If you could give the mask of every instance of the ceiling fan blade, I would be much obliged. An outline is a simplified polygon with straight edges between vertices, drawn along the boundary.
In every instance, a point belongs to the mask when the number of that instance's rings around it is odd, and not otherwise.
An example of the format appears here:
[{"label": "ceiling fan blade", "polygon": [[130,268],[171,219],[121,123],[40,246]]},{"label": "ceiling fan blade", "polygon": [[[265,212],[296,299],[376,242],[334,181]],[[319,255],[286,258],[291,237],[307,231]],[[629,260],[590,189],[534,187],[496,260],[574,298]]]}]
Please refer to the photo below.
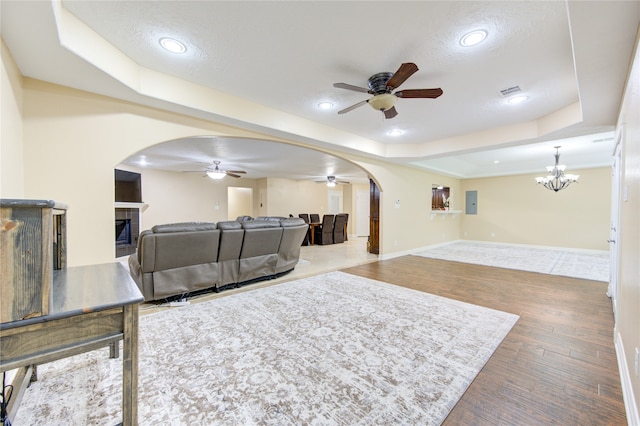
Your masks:
[{"label": "ceiling fan blade", "polygon": [[345,89],[359,92],[372,94],[371,90],[364,88],[344,83],[335,83],[334,82],[333,87]]},{"label": "ceiling fan blade", "polygon": [[365,100],[351,106],[344,109],[340,111],[338,111],[338,114],[342,114],[346,113],[363,105],[367,103],[368,101],[369,100]]},{"label": "ceiling fan blade", "polygon": [[244,174],[248,173],[246,171],[238,170],[228,170],[224,172],[229,173],[240,174]]},{"label": "ceiling fan blade", "polygon": [[418,71],[417,65],[413,63],[403,63],[399,68],[387,82],[386,86],[392,90],[399,87],[403,83],[413,74]]},{"label": "ceiling fan blade", "polygon": [[389,109],[384,111],[384,115],[386,119],[390,119],[393,118],[398,115],[398,113],[394,105],[393,107]]},{"label": "ceiling fan blade", "polygon": [[241,176],[228,171],[227,171],[224,173],[228,176],[236,178],[240,178]]},{"label": "ceiling fan blade", "polygon": [[395,92],[394,94],[400,98],[437,98],[443,94],[442,88],[434,88],[432,89],[412,89]]}]

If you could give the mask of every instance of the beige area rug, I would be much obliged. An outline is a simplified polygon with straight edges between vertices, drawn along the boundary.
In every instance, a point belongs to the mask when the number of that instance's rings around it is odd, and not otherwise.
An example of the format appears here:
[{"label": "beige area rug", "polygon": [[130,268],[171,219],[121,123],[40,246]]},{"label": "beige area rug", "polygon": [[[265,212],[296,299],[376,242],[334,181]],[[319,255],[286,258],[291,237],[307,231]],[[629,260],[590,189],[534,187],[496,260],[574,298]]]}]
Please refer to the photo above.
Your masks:
[{"label": "beige area rug", "polygon": [[[517,320],[518,316],[339,272],[325,274],[249,291],[140,317],[139,404],[140,425],[436,425],[442,422]],[[39,366],[39,380],[27,389],[14,425],[115,425],[121,417],[121,359],[108,359],[108,350],[104,349]]]},{"label": "beige area rug", "polygon": [[607,282],[609,281],[609,253],[605,251],[582,251],[567,249],[562,249],[478,242],[461,241],[437,247],[414,254],[424,257],[512,269]]}]

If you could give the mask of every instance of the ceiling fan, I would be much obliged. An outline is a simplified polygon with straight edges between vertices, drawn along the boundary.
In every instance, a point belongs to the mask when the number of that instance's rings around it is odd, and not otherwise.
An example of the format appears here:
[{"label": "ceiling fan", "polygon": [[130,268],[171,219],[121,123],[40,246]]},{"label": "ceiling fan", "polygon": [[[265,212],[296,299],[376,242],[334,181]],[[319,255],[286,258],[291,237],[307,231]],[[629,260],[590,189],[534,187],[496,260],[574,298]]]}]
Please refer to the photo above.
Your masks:
[{"label": "ceiling fan", "polygon": [[325,183],[329,187],[334,187],[338,184],[348,184],[351,182],[343,181],[338,181],[335,176],[327,176],[327,179],[325,180],[316,181],[316,183]]},{"label": "ceiling fan", "polygon": [[246,171],[238,170],[223,170],[219,168],[220,161],[215,160],[212,165],[208,167],[204,171],[209,178],[216,179],[221,179],[227,176],[237,178],[241,178],[240,174],[246,174]]},{"label": "ceiling fan", "polygon": [[383,72],[372,75],[368,80],[368,89],[344,83],[333,83],[334,87],[375,95],[371,98],[357,103],[338,112],[338,114],[344,114],[367,103],[377,110],[382,111],[386,119],[394,118],[398,113],[395,108],[395,104],[398,98],[437,98],[443,94],[442,88],[422,89],[412,89],[393,92],[412,75],[419,70],[415,63],[403,63],[395,73]]}]

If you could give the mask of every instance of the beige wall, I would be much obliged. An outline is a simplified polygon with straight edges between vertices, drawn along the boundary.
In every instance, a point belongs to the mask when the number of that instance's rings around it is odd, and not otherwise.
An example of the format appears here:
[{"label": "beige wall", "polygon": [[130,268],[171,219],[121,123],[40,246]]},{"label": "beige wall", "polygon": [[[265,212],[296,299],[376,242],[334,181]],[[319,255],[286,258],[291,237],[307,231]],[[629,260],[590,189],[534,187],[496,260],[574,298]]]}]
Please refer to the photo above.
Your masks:
[{"label": "beige wall", "polygon": [[0,194],[5,198],[22,198],[24,193],[23,166],[23,151],[22,142],[23,138],[22,101],[23,97],[22,88],[22,77],[13,59],[3,40],[0,46],[1,50],[0,89],[1,98],[0,109],[1,113],[0,118]]},{"label": "beige wall", "polygon": [[[125,158],[147,146],[180,137],[211,134],[220,135],[257,136],[244,131],[134,105],[25,78],[24,87],[23,123],[24,169],[24,197],[54,199],[68,204],[68,258],[69,266],[113,261],[114,183],[113,169]],[[148,222],[163,221],[166,212],[155,212],[156,207],[150,204],[156,218]],[[157,197],[165,196],[162,188],[148,187],[142,191],[159,191]]]},{"label": "beige wall", "polygon": [[[619,202],[620,210],[620,219],[617,237],[617,246],[620,251],[619,259],[616,328],[616,340],[619,358],[622,364],[623,386],[626,396],[635,395],[635,416],[633,420],[629,419],[629,424],[640,424],[638,409],[640,405],[640,379],[634,367],[636,351],[640,350],[640,51],[636,42],[636,50],[622,105],[618,126],[621,137],[622,152]],[[640,32],[636,41],[640,41]],[[629,410],[631,404],[626,404]]]},{"label": "beige wall", "polygon": [[[70,266],[113,261],[114,185],[113,170],[123,159],[148,146],[176,138],[198,135],[232,135],[242,137],[259,137],[263,136],[226,126],[182,116],[29,79],[23,79],[23,97],[24,197],[54,199],[69,204],[68,257]],[[431,184],[443,180],[434,175],[413,169],[358,157],[343,155],[359,164],[379,182],[382,190],[390,193],[382,195],[381,254],[389,255],[459,238],[459,219],[437,222],[429,219],[429,196]],[[150,205],[143,215],[144,226],[183,220],[217,220],[219,212],[211,212],[211,202],[222,196],[205,180],[198,181],[198,177],[172,174],[176,182],[163,173],[145,172],[154,185],[143,182],[144,201]],[[315,204],[296,205],[298,198],[307,195],[290,196],[297,183],[267,179],[255,183],[255,215],[287,215],[300,209],[311,210],[316,206],[319,214],[326,210],[326,194],[311,197]],[[191,194],[194,200],[181,202],[190,208],[178,209],[174,199]],[[315,191],[326,192],[324,185],[307,183]],[[393,207],[396,199],[402,199],[400,210]],[[458,187],[457,179],[449,179],[453,188]],[[302,194],[313,192],[308,187]],[[175,191],[174,195],[169,194],[168,189]],[[221,213],[227,207],[221,204]],[[259,208],[260,196],[264,198]],[[416,224],[407,228],[406,223]]]},{"label": "beige wall", "polygon": [[[269,216],[283,216],[288,217],[289,213],[297,217],[299,213],[316,213],[321,216],[327,212],[328,188],[325,184],[319,184],[309,181],[302,181],[278,178],[268,178],[268,198],[267,211]],[[345,186],[339,185],[331,189],[342,192]]]},{"label": "beige wall", "polygon": [[146,205],[142,217],[143,229],[148,229],[158,224],[177,222],[200,221],[216,222],[228,220],[228,187],[254,188],[257,182],[253,179],[234,180],[227,178],[220,180],[204,179],[200,173],[181,173],[140,168],[119,164],[114,168],[140,173],[142,182],[142,200]]},{"label": "beige wall", "polygon": [[462,180],[461,209],[465,209],[464,192],[478,190],[478,215],[462,215],[462,238],[472,240],[565,247],[599,250],[608,250],[609,228],[610,224],[611,172],[610,168],[585,169],[576,170],[567,165],[571,172],[580,175],[579,182],[559,192],[550,191],[535,183],[535,174]]},{"label": "beige wall", "polygon": [[400,253],[409,252],[418,248],[460,239],[460,215],[450,215],[431,218],[431,192],[432,184],[441,184],[451,188],[452,200],[452,209],[458,209],[463,205],[460,196],[460,184],[459,180],[429,173],[415,169],[382,162],[369,160],[369,163],[361,162],[371,174],[381,191],[380,220],[381,224],[380,237],[380,247],[383,257]]},{"label": "beige wall", "polygon": [[[69,204],[69,261],[70,265],[106,262],[112,260],[113,192],[113,170],[123,159],[145,147],[175,138],[198,135],[262,136],[247,131],[149,108],[28,79],[16,88],[23,91],[23,134],[24,160],[16,154],[15,163],[22,161],[24,185],[23,196],[29,198],[52,198]],[[491,184],[480,190],[480,211],[484,214],[489,207],[494,210],[476,226],[462,215],[430,216],[430,195],[432,183],[451,187],[452,210],[462,210],[464,206],[464,190],[460,181],[411,168],[351,155],[342,155],[358,164],[374,178],[381,190],[381,255],[392,255],[462,238],[465,231],[468,239],[482,239],[479,233],[487,231],[488,224],[502,224],[493,230],[497,241],[506,241],[588,248],[595,248],[590,240],[601,240],[600,231],[583,233],[573,232],[563,239],[537,239],[538,232],[524,235],[516,224],[531,209],[518,207],[512,215],[505,212],[531,201],[532,197],[541,197],[536,204],[550,206],[558,200],[551,196],[560,195],[564,200],[587,189],[594,190],[586,174],[580,183],[561,194],[553,194],[533,185],[531,195],[523,198],[521,189],[527,185],[514,184],[518,189],[507,197],[493,196],[490,203]],[[226,197],[206,180],[191,176],[173,174],[175,179],[149,172],[145,180],[151,179],[158,184],[142,184],[149,207],[145,212],[145,225],[170,221],[203,219],[214,221],[224,217]],[[274,179],[264,179],[254,183],[255,215],[280,215],[315,210],[320,214],[326,211],[326,187],[322,185]],[[583,201],[568,203],[564,208],[581,217],[590,215],[600,208],[585,205]],[[165,203],[175,206],[171,198],[194,198],[181,203],[190,207],[180,210],[158,207]],[[167,199],[167,188],[176,188],[176,195]],[[221,199],[220,210],[212,210],[211,203]],[[553,222],[551,215],[553,208],[549,207],[546,220]],[[598,199],[589,194],[587,204]],[[523,177],[504,178],[506,183]],[[354,204],[346,199],[345,210]],[[471,181],[463,183],[465,189],[470,189]],[[512,200],[511,206],[502,204],[507,199]],[[3,91],[3,100],[12,98]],[[512,185],[501,182],[496,188]],[[92,251],[82,248],[91,245]]]}]

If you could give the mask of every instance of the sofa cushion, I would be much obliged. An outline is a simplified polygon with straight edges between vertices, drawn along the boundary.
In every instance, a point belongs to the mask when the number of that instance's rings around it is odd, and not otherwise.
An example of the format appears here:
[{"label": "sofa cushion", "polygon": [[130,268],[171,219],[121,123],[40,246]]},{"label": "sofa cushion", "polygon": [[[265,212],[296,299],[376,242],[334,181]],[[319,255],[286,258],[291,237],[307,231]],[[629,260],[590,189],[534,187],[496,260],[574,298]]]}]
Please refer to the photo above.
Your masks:
[{"label": "sofa cushion", "polygon": [[240,222],[234,221],[221,221],[223,222],[218,222],[217,227],[221,230],[225,230],[242,229],[242,226]]},{"label": "sofa cushion", "polygon": [[304,225],[307,223],[301,218],[284,218],[280,220],[280,225],[283,227],[293,227],[297,226]]},{"label": "sofa cushion", "polygon": [[208,230],[206,231],[171,233],[164,233],[154,234],[155,244],[155,251],[154,272],[157,271],[185,266],[217,262],[219,245],[220,234],[220,230]]},{"label": "sofa cushion", "polygon": [[279,222],[280,220],[285,218],[286,217],[276,216],[258,216],[260,217],[256,217],[255,220],[260,221],[270,221]]},{"label": "sofa cushion", "polygon": [[246,230],[249,229],[272,228],[280,228],[280,221],[254,220],[252,221],[247,221],[241,223],[242,228]]},{"label": "sofa cushion", "polygon": [[153,233],[161,233],[184,232],[189,232],[209,230],[213,230],[217,229],[215,223],[209,222],[183,222],[181,223],[177,223],[157,225],[151,228]]}]

